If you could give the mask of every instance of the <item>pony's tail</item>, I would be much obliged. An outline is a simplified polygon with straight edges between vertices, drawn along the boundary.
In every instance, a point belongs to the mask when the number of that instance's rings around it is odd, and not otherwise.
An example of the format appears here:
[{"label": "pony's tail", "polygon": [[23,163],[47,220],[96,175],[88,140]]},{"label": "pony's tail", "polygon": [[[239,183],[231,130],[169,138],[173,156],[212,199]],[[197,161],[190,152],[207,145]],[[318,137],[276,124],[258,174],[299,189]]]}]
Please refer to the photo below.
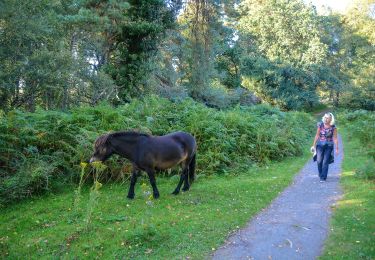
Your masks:
[{"label": "pony's tail", "polygon": [[195,174],[196,158],[196,153],[195,153],[192,158],[189,164],[189,182],[192,183],[195,179]]}]

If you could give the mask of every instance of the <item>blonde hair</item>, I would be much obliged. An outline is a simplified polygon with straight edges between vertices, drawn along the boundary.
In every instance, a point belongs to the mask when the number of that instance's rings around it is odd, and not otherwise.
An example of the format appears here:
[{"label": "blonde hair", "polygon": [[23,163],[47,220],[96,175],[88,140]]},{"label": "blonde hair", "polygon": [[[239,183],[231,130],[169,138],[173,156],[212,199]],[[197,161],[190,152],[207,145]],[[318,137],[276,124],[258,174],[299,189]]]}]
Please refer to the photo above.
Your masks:
[{"label": "blonde hair", "polygon": [[322,121],[324,122],[324,118],[329,117],[331,118],[330,126],[331,124],[331,126],[334,125],[335,121],[334,115],[333,114],[329,112],[330,113],[324,113],[326,114],[322,117]]}]

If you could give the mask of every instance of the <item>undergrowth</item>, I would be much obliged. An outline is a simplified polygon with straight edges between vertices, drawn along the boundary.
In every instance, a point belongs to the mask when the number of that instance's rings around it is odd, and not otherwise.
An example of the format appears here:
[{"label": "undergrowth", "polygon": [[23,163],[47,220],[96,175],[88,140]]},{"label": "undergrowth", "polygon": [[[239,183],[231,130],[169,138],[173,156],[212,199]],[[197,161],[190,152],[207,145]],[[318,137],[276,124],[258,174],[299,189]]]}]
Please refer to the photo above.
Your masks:
[{"label": "undergrowth", "polygon": [[375,180],[375,113],[370,111],[362,110],[357,110],[355,111],[342,111],[339,115],[342,121],[342,125],[347,129],[348,133],[348,141],[358,140],[361,147],[361,151],[366,158],[367,158],[365,162],[359,166],[356,170],[356,175],[357,177],[369,180]]},{"label": "undergrowth", "polygon": [[[218,111],[188,99],[180,102],[173,102],[153,96],[140,100],[135,100],[128,104],[115,108],[107,104],[102,104],[95,107],[78,107],[68,113],[56,111],[37,110],[34,114],[16,110],[0,115],[0,205],[4,206],[21,199],[47,191],[54,191],[70,183],[78,183],[80,179],[80,163],[90,158],[93,142],[101,134],[113,131],[136,129],[155,135],[160,135],[180,130],[189,132],[195,136],[198,144],[197,173],[203,175],[226,174],[230,168],[240,165],[254,166],[266,164],[273,161],[300,154],[314,123],[309,115],[299,112],[284,112],[266,105],[259,105],[251,107],[237,107],[227,110]],[[106,163],[108,167],[101,176],[100,182],[116,181],[123,182],[128,179],[130,172],[130,164],[124,159],[115,156]],[[175,174],[173,170],[163,175]],[[88,174],[94,173],[91,167]]]}]

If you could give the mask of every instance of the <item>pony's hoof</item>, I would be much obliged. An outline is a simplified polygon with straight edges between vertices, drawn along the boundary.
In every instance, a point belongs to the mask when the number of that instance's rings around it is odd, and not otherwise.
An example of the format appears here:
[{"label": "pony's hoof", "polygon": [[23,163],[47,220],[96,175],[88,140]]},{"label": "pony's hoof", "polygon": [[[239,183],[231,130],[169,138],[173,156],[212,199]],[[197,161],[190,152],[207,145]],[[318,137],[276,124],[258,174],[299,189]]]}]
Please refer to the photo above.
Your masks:
[{"label": "pony's hoof", "polygon": [[154,199],[158,199],[160,196],[160,194],[158,193],[154,193],[156,194],[153,194]]},{"label": "pony's hoof", "polygon": [[189,187],[183,187],[182,190],[183,191],[185,192],[189,190],[191,188]]},{"label": "pony's hoof", "polygon": [[180,192],[175,190],[175,191],[171,193],[174,195],[178,195],[179,193]]},{"label": "pony's hoof", "polygon": [[128,194],[127,197],[129,199],[134,199],[135,195],[133,194]]}]

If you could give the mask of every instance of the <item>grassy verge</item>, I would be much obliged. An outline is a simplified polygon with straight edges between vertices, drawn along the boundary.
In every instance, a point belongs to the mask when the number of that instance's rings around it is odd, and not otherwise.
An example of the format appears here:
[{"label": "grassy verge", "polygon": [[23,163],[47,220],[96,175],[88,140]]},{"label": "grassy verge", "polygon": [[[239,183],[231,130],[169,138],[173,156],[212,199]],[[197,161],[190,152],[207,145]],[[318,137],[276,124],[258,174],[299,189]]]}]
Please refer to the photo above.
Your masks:
[{"label": "grassy verge", "polygon": [[[290,184],[293,177],[305,163],[309,154],[300,157],[287,159],[262,168],[252,168],[235,176],[210,176],[199,178],[193,185],[191,191],[176,196],[170,195],[177,183],[176,177],[168,178],[157,178],[161,199],[150,202],[138,182],[136,193],[136,198],[132,201],[125,199],[128,184],[122,185],[118,184],[106,185],[101,189],[98,204],[94,210],[92,222],[89,230],[83,230],[84,219],[89,193],[87,188],[83,190],[78,212],[73,210],[74,192],[68,189],[64,194],[45,196],[28,200],[5,209],[0,216],[0,257],[21,258],[81,258],[170,259],[201,259],[223,243],[228,234],[245,225],[249,219],[266,206],[286,187]],[[139,181],[149,184],[145,177]]]},{"label": "grassy verge", "polygon": [[344,198],[339,202],[334,210],[334,214],[331,223],[331,232],[327,242],[321,259],[375,259],[375,183],[355,177],[355,170],[366,162],[367,159],[362,150],[359,141],[354,139],[349,140],[348,136],[344,131],[340,129],[343,138],[344,146],[344,159],[342,169],[343,170],[341,182],[344,192]]}]

